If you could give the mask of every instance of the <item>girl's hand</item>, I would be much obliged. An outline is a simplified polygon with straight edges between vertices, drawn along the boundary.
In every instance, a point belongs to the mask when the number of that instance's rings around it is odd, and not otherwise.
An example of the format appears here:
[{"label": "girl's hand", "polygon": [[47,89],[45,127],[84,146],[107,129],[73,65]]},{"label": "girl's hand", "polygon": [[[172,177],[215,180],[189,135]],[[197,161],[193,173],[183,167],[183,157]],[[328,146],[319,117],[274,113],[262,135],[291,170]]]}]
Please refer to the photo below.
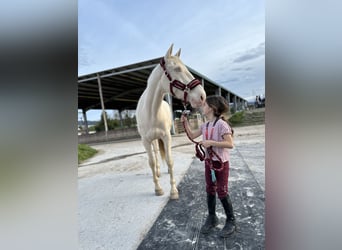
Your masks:
[{"label": "girl's hand", "polygon": [[210,140],[207,140],[205,141],[201,141],[200,144],[204,146],[206,148],[210,147],[211,145],[212,147],[212,142],[214,141]]},{"label": "girl's hand", "polygon": [[187,116],[183,114],[181,116],[181,122],[183,122],[187,121]]}]

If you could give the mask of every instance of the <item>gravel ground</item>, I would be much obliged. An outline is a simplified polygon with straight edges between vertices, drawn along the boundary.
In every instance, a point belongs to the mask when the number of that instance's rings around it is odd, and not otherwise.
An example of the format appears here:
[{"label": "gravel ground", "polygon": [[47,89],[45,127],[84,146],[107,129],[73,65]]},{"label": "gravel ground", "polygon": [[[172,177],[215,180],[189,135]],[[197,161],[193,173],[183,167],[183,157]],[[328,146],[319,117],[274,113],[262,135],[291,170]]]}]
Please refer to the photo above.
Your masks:
[{"label": "gravel ground", "polygon": [[[93,145],[92,147],[100,151],[95,156],[80,165],[78,171],[79,213],[79,249],[121,249],[125,250],[136,249],[148,232],[169,200],[170,182],[166,164],[162,162],[161,169],[160,185],[164,190],[164,196],[155,196],[151,170],[148,165],[147,156],[140,140],[131,140]],[[264,159],[265,153],[265,125],[256,125],[258,126],[240,127],[235,128],[235,135],[234,140],[236,148],[231,151],[233,160],[235,154],[239,154],[252,172],[261,189],[265,191],[265,163]],[[178,186],[194,159],[194,146],[188,139],[185,134],[173,136],[172,149],[174,161],[174,175]]]}]

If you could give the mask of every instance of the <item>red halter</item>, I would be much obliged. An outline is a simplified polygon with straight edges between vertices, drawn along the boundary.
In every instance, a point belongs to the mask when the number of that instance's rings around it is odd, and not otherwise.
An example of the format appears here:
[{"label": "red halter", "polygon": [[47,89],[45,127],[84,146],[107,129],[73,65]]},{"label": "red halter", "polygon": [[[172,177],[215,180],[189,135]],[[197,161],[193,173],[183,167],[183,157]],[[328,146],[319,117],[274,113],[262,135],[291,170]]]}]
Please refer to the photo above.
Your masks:
[{"label": "red halter", "polygon": [[166,75],[170,82],[170,91],[173,96],[175,96],[174,92],[173,91],[173,87],[174,87],[183,91],[184,93],[184,98],[183,103],[186,108],[187,102],[187,96],[190,90],[191,90],[196,87],[196,86],[201,84],[201,82],[197,79],[195,78],[192,80],[187,84],[185,84],[177,80],[176,79],[172,81],[172,79],[170,75],[167,71],[165,65],[165,59],[161,57],[160,64],[164,71],[165,75]]}]

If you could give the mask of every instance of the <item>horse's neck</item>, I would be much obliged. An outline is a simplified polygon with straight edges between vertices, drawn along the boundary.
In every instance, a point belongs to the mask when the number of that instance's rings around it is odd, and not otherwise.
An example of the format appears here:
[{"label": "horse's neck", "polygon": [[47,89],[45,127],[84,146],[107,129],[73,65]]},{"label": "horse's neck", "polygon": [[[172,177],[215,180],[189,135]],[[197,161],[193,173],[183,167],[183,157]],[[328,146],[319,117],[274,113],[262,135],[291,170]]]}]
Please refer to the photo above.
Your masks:
[{"label": "horse's neck", "polygon": [[151,117],[157,117],[155,116],[160,108],[165,94],[166,94],[165,90],[163,90],[161,81],[162,81],[163,72],[160,66],[157,66],[152,72],[148,80],[148,84],[146,89],[147,93],[146,100],[148,103],[147,107],[153,116]]}]

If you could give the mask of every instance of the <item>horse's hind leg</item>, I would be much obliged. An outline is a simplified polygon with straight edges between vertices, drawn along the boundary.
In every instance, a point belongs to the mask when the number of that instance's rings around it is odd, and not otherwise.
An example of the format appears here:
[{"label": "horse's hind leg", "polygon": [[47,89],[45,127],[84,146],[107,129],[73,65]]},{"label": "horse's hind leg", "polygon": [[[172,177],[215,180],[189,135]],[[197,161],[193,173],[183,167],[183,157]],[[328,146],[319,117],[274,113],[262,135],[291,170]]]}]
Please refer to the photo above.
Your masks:
[{"label": "horse's hind leg", "polygon": [[154,184],[155,184],[155,194],[158,196],[163,195],[164,193],[159,183],[159,182],[156,169],[156,159],[155,155],[152,150],[152,146],[150,142],[144,141],[143,140],[143,144],[145,148],[148,155],[149,164],[152,171]]},{"label": "horse's hind leg", "polygon": [[169,172],[170,176],[170,182],[171,186],[170,197],[172,199],[178,199],[179,197],[178,191],[176,187],[176,183],[174,178],[173,169],[173,164],[174,164],[171,153],[171,135],[169,134],[164,138],[165,152],[165,156],[168,167]]},{"label": "horse's hind leg", "polygon": [[156,169],[155,167],[156,171],[157,177],[160,177],[161,173],[160,175],[160,164],[158,160],[158,150],[159,152],[158,140],[154,140],[152,143],[153,147],[154,156],[156,164],[155,163]]}]

